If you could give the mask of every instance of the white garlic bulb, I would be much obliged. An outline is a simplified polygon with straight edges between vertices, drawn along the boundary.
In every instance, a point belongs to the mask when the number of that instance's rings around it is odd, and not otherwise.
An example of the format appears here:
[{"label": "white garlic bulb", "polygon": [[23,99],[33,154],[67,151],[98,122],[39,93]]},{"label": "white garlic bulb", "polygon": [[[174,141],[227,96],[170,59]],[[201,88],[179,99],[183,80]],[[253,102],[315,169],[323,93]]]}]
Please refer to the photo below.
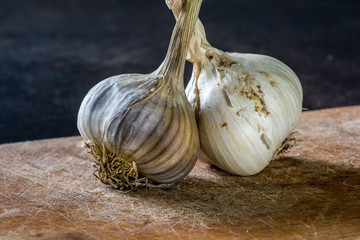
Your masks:
[{"label": "white garlic bulb", "polygon": [[202,0],[189,0],[174,29],[167,54],[165,60],[157,70],[149,74],[125,74],[111,77],[99,83],[91,89],[82,102],[78,115],[78,128],[87,145],[97,161],[98,167],[98,174],[101,181],[117,188],[129,189],[138,186],[138,174],[159,183],[170,183],[178,181],[185,177],[192,169],[196,161],[199,150],[199,138],[193,110],[186,97],[183,82],[184,65],[189,44],[200,8]]},{"label": "white garlic bulb", "polygon": [[[299,121],[302,110],[302,88],[299,80],[293,71],[283,63],[271,57],[257,54],[225,53],[213,47],[207,42],[204,29],[199,19],[198,20],[188,55],[188,60],[194,64],[193,74],[186,89],[186,93],[196,112],[197,121],[200,138],[201,148],[212,163],[225,171],[238,175],[253,175],[264,169],[273,158],[279,148],[287,137],[294,129]],[[173,5],[172,9],[175,15],[179,12]]]}]

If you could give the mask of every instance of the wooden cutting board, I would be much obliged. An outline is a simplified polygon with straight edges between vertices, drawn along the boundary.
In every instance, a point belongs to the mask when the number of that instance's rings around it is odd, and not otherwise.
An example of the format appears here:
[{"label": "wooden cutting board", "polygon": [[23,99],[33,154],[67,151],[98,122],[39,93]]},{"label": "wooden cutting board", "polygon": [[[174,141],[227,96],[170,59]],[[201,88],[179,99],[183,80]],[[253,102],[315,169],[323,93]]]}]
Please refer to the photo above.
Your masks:
[{"label": "wooden cutting board", "polygon": [[284,156],[275,160],[260,174],[250,177],[239,177],[230,175],[216,168],[199,162],[188,177],[168,190],[156,189],[139,189],[135,192],[123,194],[101,183],[93,176],[92,157],[76,145],[81,137],[74,137],[24,142],[0,145],[0,239],[7,239],[355,239],[360,237],[360,106],[305,112],[297,129],[298,145]]}]

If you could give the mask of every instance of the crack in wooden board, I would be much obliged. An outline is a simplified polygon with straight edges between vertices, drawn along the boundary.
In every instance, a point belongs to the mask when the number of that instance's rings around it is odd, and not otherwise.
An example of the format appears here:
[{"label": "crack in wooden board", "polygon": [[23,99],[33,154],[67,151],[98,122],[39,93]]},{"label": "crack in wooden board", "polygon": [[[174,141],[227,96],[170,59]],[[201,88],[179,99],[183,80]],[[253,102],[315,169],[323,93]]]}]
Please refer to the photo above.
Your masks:
[{"label": "crack in wooden board", "polygon": [[207,164],[199,163],[186,179],[176,184],[174,190],[151,189],[122,194],[102,184],[94,177],[91,157],[75,145],[81,138],[76,137],[42,140],[0,145],[0,233],[0,239],[195,239],[355,239],[360,237],[360,106],[305,112],[297,129],[296,138],[302,140],[286,155],[273,161],[266,169],[256,176],[248,177],[233,176]]}]

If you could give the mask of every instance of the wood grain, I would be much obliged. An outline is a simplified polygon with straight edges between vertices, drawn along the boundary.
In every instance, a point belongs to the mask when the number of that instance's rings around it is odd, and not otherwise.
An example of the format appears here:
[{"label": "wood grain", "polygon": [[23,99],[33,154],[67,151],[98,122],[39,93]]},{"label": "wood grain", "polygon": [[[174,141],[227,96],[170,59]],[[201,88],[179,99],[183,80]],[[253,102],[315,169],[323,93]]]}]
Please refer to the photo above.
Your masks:
[{"label": "wood grain", "polygon": [[250,177],[236,177],[203,163],[198,163],[188,177],[168,190],[154,189],[142,189],[126,194],[120,193],[101,183],[94,177],[91,156],[75,145],[81,138],[74,137],[0,145],[0,239],[356,239],[360,237],[360,106],[305,112],[297,129],[298,145],[287,154],[275,160],[260,174]]}]

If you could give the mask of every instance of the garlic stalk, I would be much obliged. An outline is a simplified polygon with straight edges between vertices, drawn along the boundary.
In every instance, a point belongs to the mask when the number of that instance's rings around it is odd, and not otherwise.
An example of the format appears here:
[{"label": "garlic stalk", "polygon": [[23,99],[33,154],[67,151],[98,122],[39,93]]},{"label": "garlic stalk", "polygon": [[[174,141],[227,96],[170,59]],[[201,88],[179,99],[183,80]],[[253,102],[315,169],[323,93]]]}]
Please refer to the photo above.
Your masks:
[{"label": "garlic stalk", "polygon": [[[298,124],[302,110],[302,88],[299,80],[293,71],[283,63],[276,59],[268,56],[255,54],[227,53],[212,47],[206,39],[204,27],[198,19],[195,29],[195,35],[191,41],[188,56],[188,60],[194,64],[193,74],[186,90],[187,97],[195,110],[200,138],[201,148],[212,163],[222,169],[233,174],[246,176],[256,174],[266,167],[282,148],[285,140]],[[173,11],[175,17],[181,12],[182,0],[168,0],[167,4]]]},{"label": "garlic stalk", "polygon": [[[97,162],[98,168],[98,176],[103,183],[109,184],[116,188],[128,190],[136,187],[141,184],[146,185],[148,179],[160,183],[172,183],[183,179],[192,169],[196,161],[199,150],[199,138],[193,110],[186,97],[183,82],[184,67],[189,44],[200,8],[202,0],[188,0],[184,6],[184,10],[180,16],[174,28],[167,53],[165,59],[158,69],[149,74],[124,74],[111,77],[100,82],[91,89],[85,97],[80,107],[78,115],[78,129],[85,142],[86,146],[90,148],[89,152],[93,154]],[[138,174],[144,177],[139,179]]]}]

